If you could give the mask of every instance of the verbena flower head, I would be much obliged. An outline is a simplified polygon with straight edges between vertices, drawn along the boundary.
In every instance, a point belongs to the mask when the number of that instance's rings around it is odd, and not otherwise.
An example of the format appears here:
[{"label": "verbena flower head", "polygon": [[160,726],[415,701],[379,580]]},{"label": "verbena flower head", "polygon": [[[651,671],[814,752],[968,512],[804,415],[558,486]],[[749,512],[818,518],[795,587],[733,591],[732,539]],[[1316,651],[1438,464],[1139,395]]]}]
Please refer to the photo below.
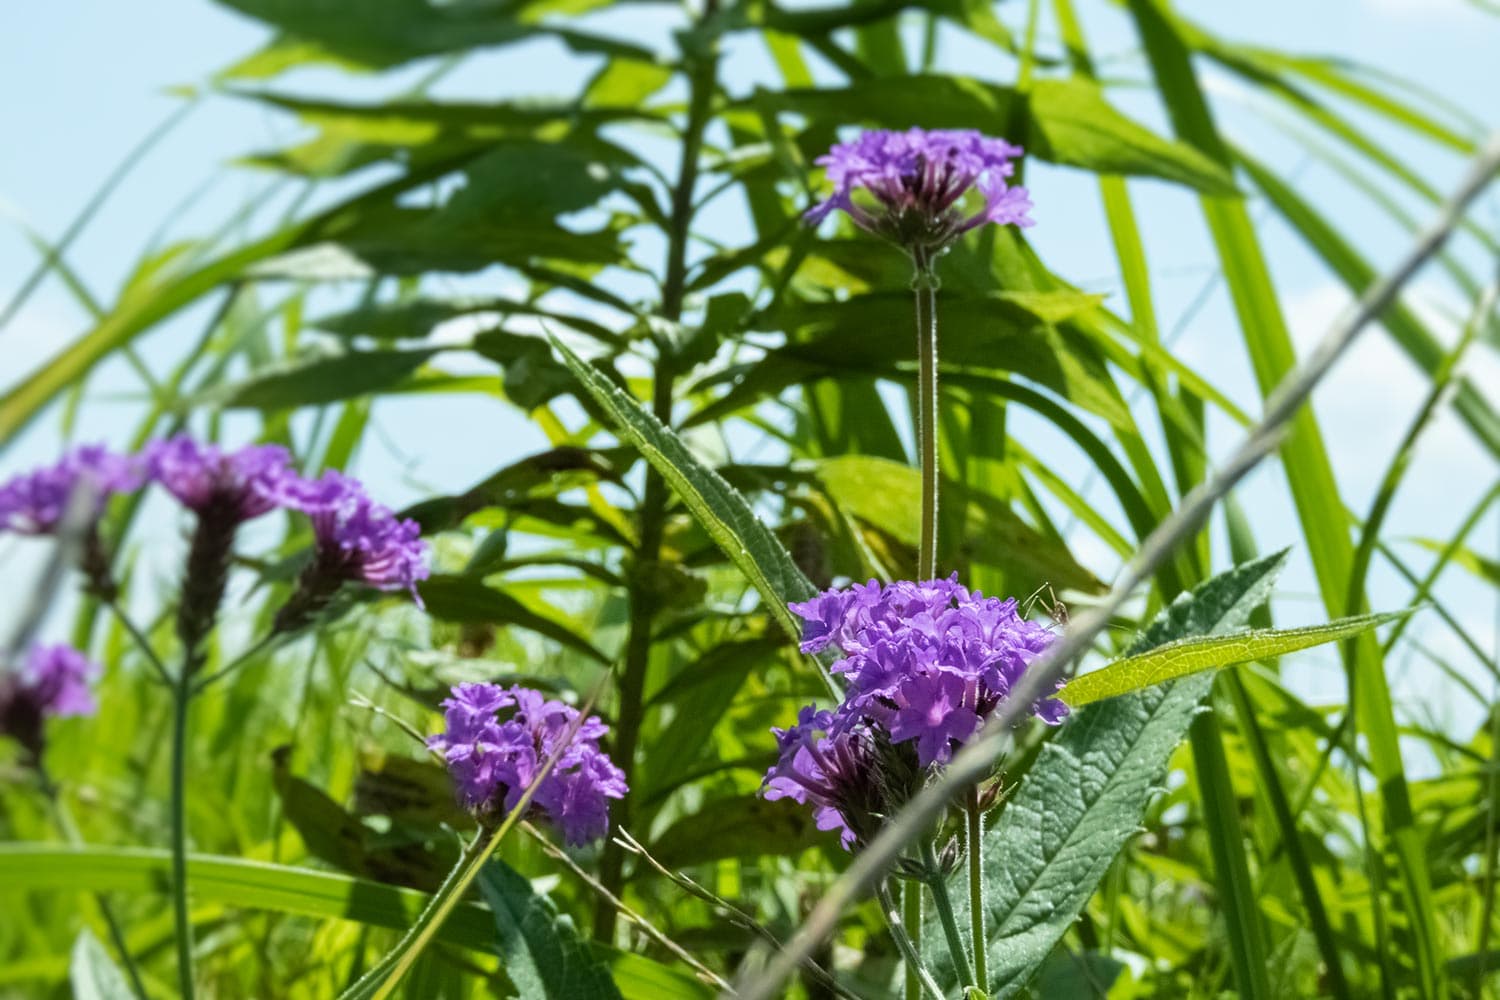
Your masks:
[{"label": "verbena flower head", "polygon": [[[993,717],[1032,662],[1054,639],[1047,627],[1020,617],[1015,599],[986,598],[959,585],[956,574],[947,580],[866,585],[830,590],[790,608],[806,623],[801,649],[810,653],[833,647],[844,655],[831,667],[850,681],[844,700],[833,712],[804,709],[797,726],[777,733],[782,756],[765,781],[766,797],[788,797],[814,805],[820,828],[842,828],[845,846],[868,838],[871,818],[911,793],[913,776],[945,763]],[[1053,697],[1041,697],[1028,710],[1047,724],[1058,724],[1068,714],[1066,705]]]},{"label": "verbena flower head", "polygon": [[417,600],[416,582],[428,576],[427,545],[420,537],[420,526],[414,520],[398,518],[390,509],[371,500],[359,481],[330,470],[317,479],[290,478],[281,485],[280,498],[284,505],[307,515],[313,526],[318,550],[314,561],[314,571],[346,580],[360,582],[385,590],[407,589]]},{"label": "verbena flower head", "polygon": [[493,821],[515,808],[548,759],[558,752],[557,763],[538,786],[528,813],[545,817],[560,830],[569,844],[581,845],[604,836],[608,828],[608,799],[620,799],[628,792],[624,775],[598,745],[608,728],[596,717],[581,718],[577,709],[521,686],[505,688],[485,682],[455,685],[445,702],[445,732],[428,738],[429,747],[443,755],[461,803],[483,821]]},{"label": "verbena flower head", "polygon": [[141,464],[133,458],[119,455],[99,445],[87,445],[73,449],[56,463],[13,478],[0,486],[0,530],[29,535],[47,534],[56,530],[61,523],[76,492],[83,490],[94,505],[89,513],[96,517],[111,494],[132,491],[140,486],[143,472]]},{"label": "verbena flower head", "polygon": [[[850,142],[837,144],[815,162],[826,168],[834,193],[805,212],[806,222],[816,225],[837,209],[846,212],[856,224],[904,248],[921,262],[941,252],[967,231],[987,223],[1025,227],[1034,224],[1027,214],[1032,206],[1026,189],[1006,183],[1014,172],[1014,161],[1024,151],[1019,147],[973,130],[929,130],[914,127],[905,131],[869,130]],[[971,211],[962,203],[972,189],[983,198],[983,206]],[[856,201],[856,193],[862,190],[870,197]]]},{"label": "verbena flower head", "polygon": [[201,443],[186,434],[150,444],[144,453],[150,476],[186,507],[200,514],[216,512],[231,520],[246,521],[275,509],[283,483],[292,475],[287,450],[275,445],[253,445],[226,452],[212,443]]},{"label": "verbena flower head", "polygon": [[81,652],[68,645],[34,645],[17,671],[0,675],[0,733],[16,739],[33,759],[39,759],[45,742],[45,721],[50,718],[91,715],[97,708],[89,683],[99,674],[99,668]]}]

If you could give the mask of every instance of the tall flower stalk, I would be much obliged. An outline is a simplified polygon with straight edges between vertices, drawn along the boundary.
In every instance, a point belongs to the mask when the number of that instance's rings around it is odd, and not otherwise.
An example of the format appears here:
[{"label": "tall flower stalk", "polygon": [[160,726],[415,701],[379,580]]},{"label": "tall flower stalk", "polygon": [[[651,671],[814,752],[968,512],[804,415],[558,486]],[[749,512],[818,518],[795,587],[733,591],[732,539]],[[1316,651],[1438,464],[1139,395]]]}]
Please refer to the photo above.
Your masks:
[{"label": "tall flower stalk", "polygon": [[[835,192],[808,210],[805,220],[816,225],[836,210],[845,212],[857,225],[898,246],[912,262],[917,364],[915,426],[921,481],[920,535],[917,564],[918,580],[937,580],[940,495],[939,440],[940,414],[937,260],[966,232],[988,223],[1031,226],[1029,197],[1024,187],[1008,185],[1022,148],[971,130],[928,130],[913,128],[903,132],[874,130],[834,147],[816,162],[825,167]],[[968,970],[942,874],[924,857],[924,867],[955,962],[968,984],[983,990],[987,985],[982,887],[982,820],[977,797],[970,797],[966,835],[970,874],[971,937],[975,971]],[[897,937],[920,941],[921,908],[915,884],[909,884],[903,912],[904,932],[893,929]],[[909,967],[906,994],[912,1000],[922,988],[920,970]],[[974,190],[983,202],[971,211],[962,204]],[[903,951],[910,967],[918,963],[917,955]],[[881,907],[889,919],[895,908]]]}]

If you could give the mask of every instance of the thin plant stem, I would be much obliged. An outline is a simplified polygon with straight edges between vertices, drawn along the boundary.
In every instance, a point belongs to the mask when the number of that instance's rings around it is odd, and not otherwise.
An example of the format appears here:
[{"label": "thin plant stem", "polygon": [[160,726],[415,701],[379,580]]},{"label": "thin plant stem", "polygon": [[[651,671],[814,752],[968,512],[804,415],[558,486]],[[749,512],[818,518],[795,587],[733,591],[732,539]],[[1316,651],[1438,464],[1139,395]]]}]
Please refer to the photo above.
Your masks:
[{"label": "thin plant stem", "polygon": [[736,992],[728,981],[705,965],[688,951],[647,920],[644,916],[608,890],[592,875],[576,863],[569,855],[550,840],[530,822],[522,821],[519,828],[537,842],[548,857],[564,866],[646,935],[692,969],[697,977],[729,996],[735,996]]},{"label": "thin plant stem", "polygon": [[[1477,930],[1477,944],[1478,966],[1474,972],[1473,992],[1476,997],[1481,997],[1485,976],[1495,965],[1495,960],[1488,951],[1495,908],[1497,873],[1496,803],[1500,793],[1500,763],[1496,759],[1496,748],[1500,746],[1500,680],[1492,684],[1492,694],[1490,706],[1490,759],[1488,765],[1485,835],[1480,915]],[[1500,636],[1500,598],[1496,598],[1495,623]],[[1500,639],[1498,639],[1493,663],[1500,668]]]},{"label": "thin plant stem", "polygon": [[[149,1000],[149,996],[134,958],[130,952],[119,920],[104,893],[96,891],[93,895],[114,946],[120,957],[134,994],[140,1000]],[[80,830],[61,796],[59,789],[42,763],[37,760],[35,770],[41,790],[51,807],[56,825],[70,846],[81,847],[85,843]]]},{"label": "thin plant stem", "polygon": [[979,797],[979,789],[976,784],[968,790],[965,803],[970,906],[971,938],[977,986],[983,990],[988,990],[987,939],[985,924],[983,853],[983,813]]},{"label": "thin plant stem", "polygon": [[118,597],[104,602],[129,635],[146,658],[161,681],[170,688],[176,683],[162,660],[144,633],[119,604]]},{"label": "thin plant stem", "polygon": [[[731,923],[754,934],[774,950],[780,950],[781,942],[772,931],[738,906],[702,885],[683,873],[666,867],[654,857],[625,828],[619,827],[613,841],[629,852],[637,856],[649,866],[682,890],[720,911]],[[860,996],[839,981],[811,957],[802,959],[802,967],[812,979],[834,996],[846,1000],[861,1000]]]},{"label": "thin plant stem", "polygon": [[[922,963],[916,945],[905,927],[905,914],[899,909],[890,891],[888,881],[883,880],[876,886],[876,894],[884,918],[893,938],[905,961],[909,981],[915,977],[920,991],[924,991],[935,1000],[943,1000],[944,994],[932,975]],[[915,883],[908,883],[907,887],[915,889],[921,888]],[[904,896],[908,899],[917,894],[906,892]]]},{"label": "thin plant stem", "polygon": [[921,856],[928,884],[933,896],[934,905],[944,932],[953,966],[962,982],[967,986],[982,988],[976,981],[964,944],[963,937],[957,923],[946,882],[934,848],[930,840],[924,837],[919,840]]},{"label": "thin plant stem", "polygon": [[170,763],[170,843],[174,923],[180,993],[185,1000],[194,998],[193,933],[189,909],[189,894],[187,864],[186,797],[186,750],[188,719],[192,695],[190,663],[192,654],[188,654],[179,673],[173,691],[173,706]]},{"label": "thin plant stem", "polygon": [[921,481],[921,516],[918,579],[936,579],[939,505],[939,472],[938,449],[939,416],[938,351],[936,308],[937,280],[928,261],[922,255],[914,255],[917,269],[913,282],[917,338],[918,370],[918,396],[916,424]]},{"label": "thin plant stem", "polygon": [[912,948],[912,953],[907,956],[905,994],[906,1000],[917,1000],[923,987],[922,978],[923,971],[917,944],[922,938],[923,909],[922,888],[920,882],[908,881],[902,884],[902,911],[900,917],[905,938]]}]

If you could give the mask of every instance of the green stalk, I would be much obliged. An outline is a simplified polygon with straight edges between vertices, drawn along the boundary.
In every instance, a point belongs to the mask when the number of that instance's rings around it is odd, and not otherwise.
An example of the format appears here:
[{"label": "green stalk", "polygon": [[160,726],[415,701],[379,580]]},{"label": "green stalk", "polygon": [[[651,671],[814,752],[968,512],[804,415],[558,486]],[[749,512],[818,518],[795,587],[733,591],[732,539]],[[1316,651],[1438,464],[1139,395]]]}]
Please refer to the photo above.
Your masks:
[{"label": "green stalk", "polygon": [[918,1000],[923,987],[922,977],[924,972],[916,942],[921,942],[923,917],[921,887],[920,883],[909,881],[902,885],[902,910],[900,917],[902,932],[898,934],[894,925],[891,932],[898,937],[898,946],[902,944],[902,937],[910,947],[909,955],[903,948],[903,953],[906,957],[905,1000]]},{"label": "green stalk", "polygon": [[986,992],[990,986],[987,965],[987,937],[985,927],[983,852],[983,813],[979,799],[979,790],[976,784],[967,793],[965,807],[967,821],[966,840],[968,860],[971,930],[971,937],[977,985]]},{"label": "green stalk", "polygon": [[967,987],[983,988],[976,980],[964,945],[963,938],[957,923],[949,894],[934,847],[925,836],[919,839],[923,865],[926,870],[927,881],[933,895],[934,903],[950,951],[952,963],[962,983]]},{"label": "green stalk", "polygon": [[[938,516],[939,512],[938,479],[939,475],[937,442],[939,422],[938,353],[936,307],[937,280],[930,264],[922,253],[912,255],[917,268],[913,283],[917,338],[918,372],[918,399],[916,424],[921,481],[921,536],[918,564],[918,580],[928,580],[937,577]],[[926,299],[924,316],[924,291]]]},{"label": "green stalk", "polygon": [[171,876],[179,986],[181,995],[186,1000],[194,998],[193,933],[189,911],[187,861],[185,757],[188,715],[191,699],[191,674],[185,661],[173,691],[170,779],[170,832]]},{"label": "green stalk", "polygon": [[[619,686],[618,720],[615,729],[615,756],[629,783],[633,781],[635,757],[645,712],[644,695],[656,610],[654,576],[665,529],[668,488],[660,473],[648,462],[640,515],[641,533],[634,559],[630,587],[630,613],[624,660]],[[689,55],[691,95],[676,184],[673,193],[660,315],[674,323],[681,318],[686,288],[687,264],[686,260],[703,137],[710,116],[716,85],[716,60],[711,51]],[[660,340],[652,393],[652,413],[663,425],[671,427],[675,376],[670,344],[664,338]],[[623,883],[624,852],[617,843],[609,841],[600,862],[600,882],[611,893],[619,896]],[[607,943],[613,939],[618,912],[601,897],[594,914],[594,938]],[[617,826],[626,827],[631,819],[631,800],[628,796],[617,804]]]},{"label": "green stalk", "polygon": [[[920,903],[920,884],[911,882],[906,883],[903,888],[903,912],[898,910],[887,881],[883,880],[876,886],[876,894],[883,915],[894,940],[905,961],[907,984],[906,1000],[919,1000],[924,989],[934,1000],[943,1000],[944,994],[922,962],[909,926],[910,901],[915,898]],[[916,983],[916,991],[912,991],[912,983]],[[916,912],[920,915],[920,904]]]}]

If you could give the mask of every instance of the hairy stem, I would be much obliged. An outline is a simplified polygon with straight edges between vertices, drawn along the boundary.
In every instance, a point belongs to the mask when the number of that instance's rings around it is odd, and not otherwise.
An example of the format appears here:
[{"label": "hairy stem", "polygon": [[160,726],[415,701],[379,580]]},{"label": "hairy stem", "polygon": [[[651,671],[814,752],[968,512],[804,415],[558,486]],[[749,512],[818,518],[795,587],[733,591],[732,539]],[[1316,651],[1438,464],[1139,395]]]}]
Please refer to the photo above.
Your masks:
[{"label": "hairy stem", "polygon": [[913,282],[917,337],[918,373],[918,399],[916,424],[921,481],[921,518],[918,579],[927,580],[937,577],[937,557],[939,498],[938,430],[939,424],[938,352],[936,308],[936,279],[924,258],[916,256],[917,272]]},{"label": "hairy stem", "polygon": [[982,989],[988,990],[987,949],[987,937],[985,929],[985,920],[983,860],[983,812],[979,799],[979,790],[977,784],[968,790],[965,806],[967,824],[966,833],[970,903],[971,937],[977,985]]},{"label": "hairy stem", "polygon": [[927,881],[933,895],[934,905],[944,932],[953,966],[963,984],[982,989],[982,985],[976,981],[955,915],[945,879],[934,848],[930,840],[924,837],[919,840],[923,866],[926,870]]},{"label": "hairy stem", "polygon": [[[907,915],[898,909],[887,882],[883,880],[877,884],[876,892],[882,913],[897,946],[905,959],[908,983],[915,979],[918,985],[918,998],[923,990],[935,1000],[943,1000],[943,993],[931,974],[922,963],[915,942],[904,925]],[[915,883],[908,883],[904,890],[904,898],[908,901],[913,898],[920,900],[920,886]]]},{"label": "hairy stem", "polygon": [[[909,881],[902,884],[902,906],[901,919],[904,935],[912,950],[908,956],[903,949],[906,961],[905,1000],[918,1000],[923,987],[922,977],[923,973],[917,944],[922,938],[922,888],[920,883]],[[898,946],[902,943],[898,938]]]}]

